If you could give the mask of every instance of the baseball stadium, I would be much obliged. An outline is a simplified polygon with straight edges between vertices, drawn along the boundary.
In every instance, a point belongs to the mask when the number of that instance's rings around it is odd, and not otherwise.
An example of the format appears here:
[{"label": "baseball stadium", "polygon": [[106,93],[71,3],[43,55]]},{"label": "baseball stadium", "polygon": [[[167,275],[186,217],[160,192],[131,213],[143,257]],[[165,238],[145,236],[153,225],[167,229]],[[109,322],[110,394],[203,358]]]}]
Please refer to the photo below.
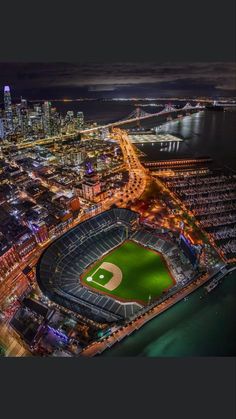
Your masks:
[{"label": "baseball stadium", "polygon": [[148,229],[139,223],[139,215],[135,212],[127,209],[115,208],[95,216],[73,228],[51,244],[42,254],[37,266],[36,275],[38,283],[43,293],[54,302],[80,314],[100,322],[117,322],[134,317],[145,306],[158,300],[162,295],[175,287],[177,283],[186,281],[193,276],[192,266],[184,256],[177,244],[168,235]]}]

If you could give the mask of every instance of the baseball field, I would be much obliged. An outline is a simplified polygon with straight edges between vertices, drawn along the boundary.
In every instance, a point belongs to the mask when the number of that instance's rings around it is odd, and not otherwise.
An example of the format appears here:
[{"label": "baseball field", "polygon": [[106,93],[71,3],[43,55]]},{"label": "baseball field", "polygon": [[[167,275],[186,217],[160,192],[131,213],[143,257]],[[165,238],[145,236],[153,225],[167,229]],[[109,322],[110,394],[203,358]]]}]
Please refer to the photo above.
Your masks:
[{"label": "baseball field", "polygon": [[152,250],[145,248],[135,242],[127,241],[106,255],[87,270],[81,279],[83,284],[94,289],[106,294],[114,296],[115,298],[124,302],[134,301],[145,304],[154,300],[158,297],[167,289],[173,285],[174,281],[162,256],[158,253]]}]

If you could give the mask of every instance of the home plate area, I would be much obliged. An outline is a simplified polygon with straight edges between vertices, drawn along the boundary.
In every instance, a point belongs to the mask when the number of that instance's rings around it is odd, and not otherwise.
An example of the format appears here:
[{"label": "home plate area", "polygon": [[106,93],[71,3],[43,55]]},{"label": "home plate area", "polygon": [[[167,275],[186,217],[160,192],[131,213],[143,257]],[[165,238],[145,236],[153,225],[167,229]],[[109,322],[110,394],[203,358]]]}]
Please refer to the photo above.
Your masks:
[{"label": "home plate area", "polygon": [[96,284],[110,291],[112,291],[117,288],[120,284],[122,280],[122,272],[120,268],[112,263],[106,262],[102,262],[102,263],[95,271],[92,275],[87,277],[86,281],[91,283]]}]

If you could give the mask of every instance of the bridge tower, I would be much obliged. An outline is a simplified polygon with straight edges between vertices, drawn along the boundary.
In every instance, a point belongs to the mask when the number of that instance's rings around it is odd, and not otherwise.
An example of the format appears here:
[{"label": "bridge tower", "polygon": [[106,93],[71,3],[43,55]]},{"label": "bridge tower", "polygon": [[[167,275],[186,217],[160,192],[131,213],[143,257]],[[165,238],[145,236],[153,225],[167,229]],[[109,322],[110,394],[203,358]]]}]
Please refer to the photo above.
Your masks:
[{"label": "bridge tower", "polygon": [[141,126],[140,119],[139,119],[141,116],[141,108],[139,107],[137,107],[136,111],[136,115],[138,119],[137,120],[137,127],[140,128]]}]

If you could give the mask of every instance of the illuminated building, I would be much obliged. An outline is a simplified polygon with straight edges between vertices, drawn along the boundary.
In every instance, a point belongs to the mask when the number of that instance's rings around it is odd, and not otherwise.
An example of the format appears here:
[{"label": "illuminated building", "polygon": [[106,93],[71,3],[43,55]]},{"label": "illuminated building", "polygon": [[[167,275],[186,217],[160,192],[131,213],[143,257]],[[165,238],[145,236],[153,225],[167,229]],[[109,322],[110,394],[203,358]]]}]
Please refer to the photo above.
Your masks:
[{"label": "illuminated building", "polygon": [[4,124],[2,119],[0,117],[0,139],[4,139],[5,135]]},{"label": "illuminated building", "polygon": [[74,111],[67,111],[65,119],[66,122],[73,122],[74,116]]},{"label": "illuminated building", "polygon": [[22,98],[21,96],[21,108],[27,109],[28,105],[27,107],[27,100]]},{"label": "illuminated building", "polygon": [[51,108],[50,122],[51,130],[51,135],[55,135],[59,134],[60,130],[60,116],[55,107]]},{"label": "illuminated building", "polygon": [[82,186],[82,193],[84,198],[93,201],[96,196],[101,193],[101,184],[97,174],[96,174],[92,168],[92,166],[89,161],[89,163],[87,163],[87,168],[86,172]]},{"label": "illuminated building", "polygon": [[16,242],[16,248],[17,252],[21,258],[25,257],[27,255],[36,248],[37,244],[36,245],[35,237],[29,232],[31,231],[27,232],[21,236],[19,238]]},{"label": "illuminated building", "polygon": [[180,246],[183,251],[185,255],[190,261],[193,266],[197,267],[198,263],[198,252],[199,254],[198,248],[191,243],[190,239],[183,234],[181,233],[179,238]]},{"label": "illuminated building", "polygon": [[70,151],[67,153],[63,153],[61,157],[60,158],[62,162],[64,165],[77,166],[81,164],[85,159],[87,154],[81,151]]},{"label": "illuminated building", "polygon": [[107,138],[109,138],[109,129],[107,128],[103,128],[101,131],[101,139],[104,140]]},{"label": "illuminated building", "polygon": [[1,233],[0,234],[0,277],[2,277],[6,275],[14,266],[18,261],[19,263],[19,257],[15,249]]},{"label": "illuminated building", "polygon": [[83,112],[79,111],[78,113],[77,111],[77,127],[79,128],[83,127],[84,123],[84,116]]},{"label": "illuminated building", "polygon": [[25,136],[27,136],[28,132],[29,118],[29,114],[27,106],[27,102],[26,100],[21,98],[21,102],[16,105],[14,109],[14,116],[13,123],[15,130],[19,131]]},{"label": "illuminated building", "polygon": [[32,226],[32,230],[35,236],[38,243],[42,243],[48,240],[49,238],[48,230],[45,222],[42,221],[37,224],[35,222]]},{"label": "illuminated building", "polygon": [[15,109],[15,116],[14,121],[16,129],[21,129],[21,104],[16,104]]},{"label": "illuminated building", "polygon": [[6,122],[6,126],[8,131],[11,132],[13,131],[13,118],[12,103],[11,98],[10,87],[9,86],[5,86],[4,89],[4,105]]},{"label": "illuminated building", "polygon": [[35,104],[34,107],[34,111],[36,115],[36,116],[41,117],[42,115],[42,109],[40,104]]},{"label": "illuminated building", "polygon": [[73,198],[69,198],[65,196],[61,196],[58,198],[54,199],[54,201],[53,202],[58,204],[62,208],[68,210],[76,211],[80,209],[80,201],[78,197],[76,196],[71,197]]},{"label": "illuminated building", "polygon": [[87,177],[85,182],[83,183],[82,188],[84,198],[92,201],[101,191],[100,181],[98,180],[97,176],[94,175],[89,178],[90,177]]},{"label": "illuminated building", "polygon": [[45,101],[43,104],[43,123],[44,131],[46,135],[46,136],[50,136],[52,132],[51,121],[51,104],[49,101]]},{"label": "illuminated building", "polygon": [[28,132],[28,116],[27,109],[23,108],[21,110],[21,121],[20,119],[21,127],[21,131],[24,136],[27,136]]},{"label": "illuminated building", "polygon": [[71,208],[72,212],[75,212],[79,210],[80,208],[80,203],[79,198],[75,197],[73,197],[70,202],[70,210]]},{"label": "illuminated building", "polygon": [[107,166],[107,161],[106,156],[103,155],[97,158],[97,170],[99,171],[104,170],[106,169],[108,165]]}]

